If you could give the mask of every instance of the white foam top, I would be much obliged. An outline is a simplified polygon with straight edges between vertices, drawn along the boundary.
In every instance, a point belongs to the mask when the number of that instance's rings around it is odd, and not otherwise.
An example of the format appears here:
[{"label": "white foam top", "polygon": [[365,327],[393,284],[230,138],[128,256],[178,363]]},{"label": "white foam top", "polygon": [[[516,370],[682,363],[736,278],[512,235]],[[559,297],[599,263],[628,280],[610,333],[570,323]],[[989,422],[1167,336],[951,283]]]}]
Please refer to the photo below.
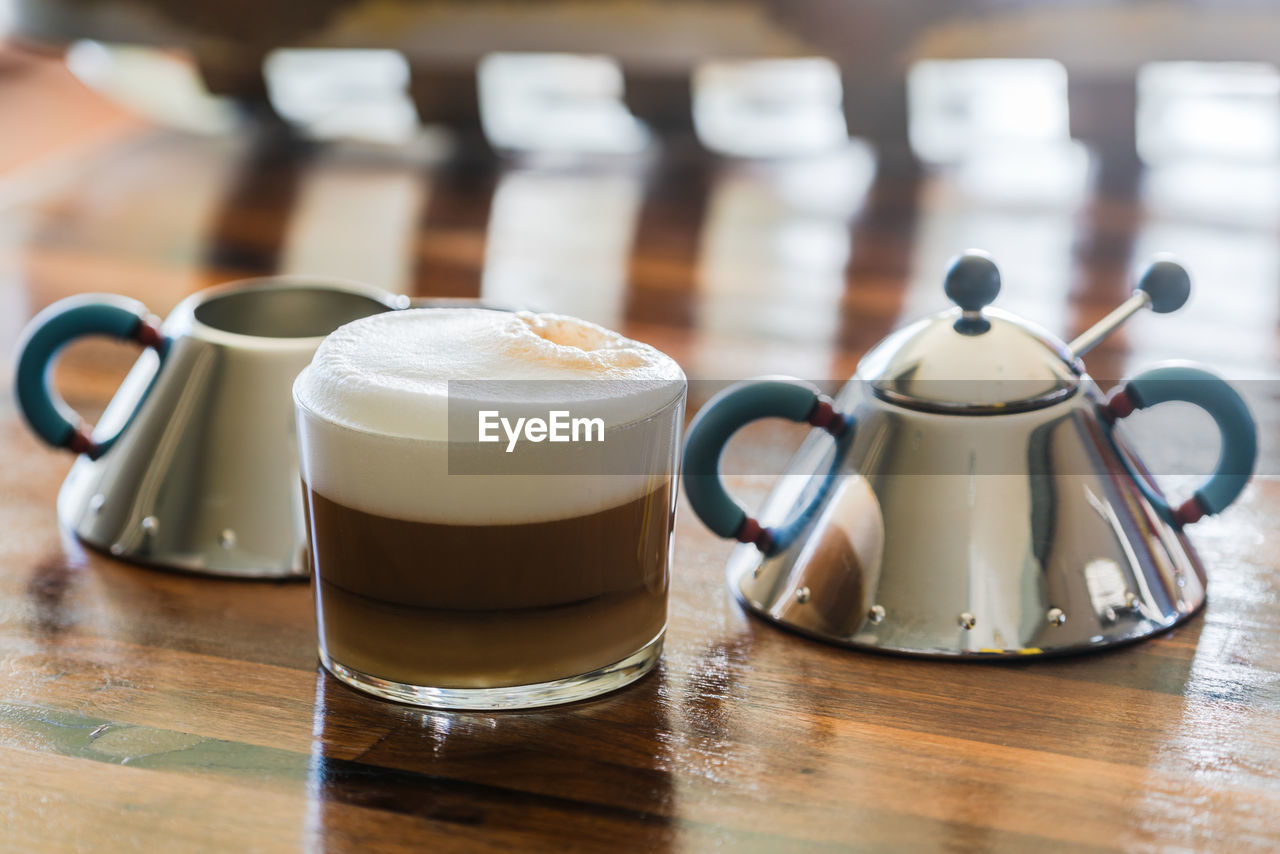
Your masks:
[{"label": "white foam top", "polygon": [[386,312],[348,323],[326,338],[295,386],[295,394],[306,407],[322,417],[351,428],[408,438],[459,441],[461,437],[448,435],[448,407],[471,399],[479,403],[499,397],[514,404],[538,404],[550,399],[568,404],[591,402],[593,413],[615,425],[647,415],[669,402],[685,382],[682,370],[671,358],[653,348],[586,321],[558,315],[462,308]]},{"label": "white foam top", "polygon": [[[646,461],[635,471],[609,475],[449,474],[448,442],[475,441],[470,435],[450,435],[450,423],[475,423],[458,414],[498,406],[504,413],[547,412],[549,404],[603,420],[607,429],[634,423],[670,406],[682,393],[686,380],[678,364],[660,351],[588,322],[560,315],[435,308],[381,313],[349,323],[328,336],[294,385],[294,395],[306,412],[298,427],[304,477],[312,488],[350,507],[399,518],[472,524],[550,519],[616,506],[653,488],[655,475],[670,473],[678,437],[682,407],[652,429],[675,434],[660,440],[628,438]],[[423,489],[428,478],[435,489]]]}]

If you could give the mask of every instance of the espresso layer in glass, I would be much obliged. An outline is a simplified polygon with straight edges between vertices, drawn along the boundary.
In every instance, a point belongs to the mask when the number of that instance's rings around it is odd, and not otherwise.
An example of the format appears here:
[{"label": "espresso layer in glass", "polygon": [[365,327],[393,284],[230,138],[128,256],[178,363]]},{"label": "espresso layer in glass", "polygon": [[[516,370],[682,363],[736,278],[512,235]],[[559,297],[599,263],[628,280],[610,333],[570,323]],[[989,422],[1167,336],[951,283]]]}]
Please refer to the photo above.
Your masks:
[{"label": "espresso layer in glass", "polygon": [[304,485],[311,540],[311,560],[316,589],[320,641],[327,656],[347,667],[388,680],[447,688],[480,688],[525,685],[571,677],[620,661],[658,636],[665,626],[670,535],[675,513],[669,481],[631,501],[590,514],[524,524],[470,525],[406,521],[352,509]]}]

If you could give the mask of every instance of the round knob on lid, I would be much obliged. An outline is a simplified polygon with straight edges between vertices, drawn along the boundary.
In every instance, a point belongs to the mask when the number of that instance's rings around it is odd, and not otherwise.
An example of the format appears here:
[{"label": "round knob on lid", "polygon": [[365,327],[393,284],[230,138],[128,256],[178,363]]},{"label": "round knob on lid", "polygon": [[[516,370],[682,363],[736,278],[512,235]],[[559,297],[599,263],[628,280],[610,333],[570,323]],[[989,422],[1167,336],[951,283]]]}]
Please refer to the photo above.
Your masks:
[{"label": "round knob on lid", "polygon": [[955,324],[955,330],[964,334],[975,335],[988,331],[990,323],[981,316],[981,310],[995,300],[1000,291],[1001,283],[999,270],[987,253],[975,250],[970,250],[952,261],[945,278],[944,289],[946,294],[963,312],[962,316]]},{"label": "round knob on lid", "polygon": [[1142,276],[1137,285],[1137,289],[1145,292],[1150,298],[1150,308],[1157,313],[1167,313],[1175,311],[1183,306],[1189,297],[1191,286],[1189,274],[1182,266],[1166,258],[1161,258],[1152,262]]}]

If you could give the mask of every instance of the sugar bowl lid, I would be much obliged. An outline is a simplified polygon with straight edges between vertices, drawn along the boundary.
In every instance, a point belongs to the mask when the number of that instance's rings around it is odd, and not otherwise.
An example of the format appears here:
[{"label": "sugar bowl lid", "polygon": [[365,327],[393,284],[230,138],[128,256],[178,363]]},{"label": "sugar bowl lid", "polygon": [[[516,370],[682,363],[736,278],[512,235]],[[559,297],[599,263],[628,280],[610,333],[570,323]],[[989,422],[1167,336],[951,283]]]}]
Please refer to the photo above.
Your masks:
[{"label": "sugar bowl lid", "polygon": [[1142,308],[1161,314],[1178,310],[1189,298],[1191,283],[1187,271],[1168,256],[1157,256],[1144,272],[1130,298],[1067,345],[1040,328],[1004,311],[987,308],[1000,292],[1000,273],[988,254],[972,250],[952,260],[945,278],[945,293],[958,307],[923,319],[886,337],[862,359],[855,378],[868,383],[877,397],[893,404],[929,411],[964,414],[994,414],[1024,411],[1049,406],[1074,394],[1085,371],[1080,357]]},{"label": "sugar bowl lid", "polygon": [[971,251],[952,260],[945,279],[945,292],[957,307],[920,320],[888,336],[871,350],[859,365],[857,374],[881,400],[916,409],[964,414],[992,414],[1022,411],[1051,405],[1075,393],[1084,368],[1061,341],[1045,331],[1009,313],[988,307],[1000,292],[1001,280],[997,267],[985,252]]}]

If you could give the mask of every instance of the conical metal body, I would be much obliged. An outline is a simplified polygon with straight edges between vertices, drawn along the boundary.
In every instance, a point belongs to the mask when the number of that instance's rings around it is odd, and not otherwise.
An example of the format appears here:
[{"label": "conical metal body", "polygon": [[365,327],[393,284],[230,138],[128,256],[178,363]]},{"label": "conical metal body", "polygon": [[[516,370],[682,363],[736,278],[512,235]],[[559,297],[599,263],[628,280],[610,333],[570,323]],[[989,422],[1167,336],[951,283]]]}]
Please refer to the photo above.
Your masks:
[{"label": "conical metal body", "polygon": [[58,497],[59,519],[83,541],[120,558],[182,570],[241,577],[283,577],[305,575],[305,533],[290,389],[296,376],[307,365],[323,337],[342,324],[371,313],[403,307],[407,299],[358,284],[275,278],[202,290],[179,305],[161,326],[168,343],[163,359],[150,349],[141,355],[97,425],[99,435],[120,435],[99,458],[78,457]]}]

